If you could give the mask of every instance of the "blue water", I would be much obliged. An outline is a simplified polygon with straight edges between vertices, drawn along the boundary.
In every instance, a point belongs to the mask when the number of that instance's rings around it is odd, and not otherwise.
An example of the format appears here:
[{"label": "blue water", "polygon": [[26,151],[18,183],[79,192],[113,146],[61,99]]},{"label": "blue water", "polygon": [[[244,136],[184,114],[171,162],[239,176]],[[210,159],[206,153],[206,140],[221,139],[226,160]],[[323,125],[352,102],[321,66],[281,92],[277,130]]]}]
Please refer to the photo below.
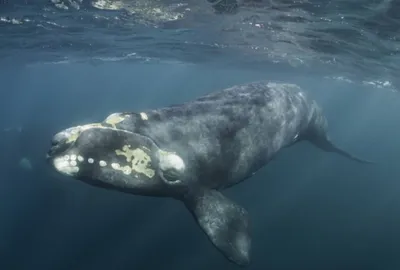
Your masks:
[{"label": "blue water", "polygon": [[155,61],[187,62],[264,69],[279,64],[310,70],[318,70],[326,76],[343,77],[362,83],[372,83],[379,86],[391,88],[398,86],[400,38],[400,2],[392,0],[347,0],[329,1],[317,0],[275,1],[237,0],[243,2],[234,14],[217,14],[207,0],[137,0],[2,0],[0,6],[0,58],[12,63],[51,63],[90,62],[94,64],[106,61],[144,62]]},{"label": "blue water", "polygon": [[[58,174],[44,160],[53,134],[63,128],[88,122],[96,122],[115,111],[139,111],[189,100],[206,93],[236,84],[263,79],[295,83],[309,92],[323,107],[330,124],[330,135],[337,144],[354,154],[379,163],[372,166],[360,165],[303,143],[287,149],[254,177],[224,193],[250,212],[253,241],[251,269],[270,269],[385,270],[400,269],[398,253],[400,246],[400,169],[400,130],[399,126],[400,98],[398,93],[400,8],[397,1],[263,1],[257,4],[243,3],[234,14],[216,14],[207,1],[112,1],[106,10],[106,2],[69,0],[56,1],[2,0],[0,6],[0,169],[0,269],[86,269],[240,269],[229,262],[213,247],[182,204],[173,200],[133,196],[92,187]],[[20,162],[24,158],[30,160],[31,168]]]}]

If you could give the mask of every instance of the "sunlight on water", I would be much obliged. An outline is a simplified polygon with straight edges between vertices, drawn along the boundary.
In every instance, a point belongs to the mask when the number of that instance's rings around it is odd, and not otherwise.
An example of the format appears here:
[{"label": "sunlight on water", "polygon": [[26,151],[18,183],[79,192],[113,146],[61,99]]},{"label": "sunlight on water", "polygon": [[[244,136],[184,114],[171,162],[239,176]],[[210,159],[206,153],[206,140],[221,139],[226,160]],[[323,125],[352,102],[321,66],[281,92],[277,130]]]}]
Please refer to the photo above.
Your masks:
[{"label": "sunlight on water", "polygon": [[0,22],[14,24],[16,25],[21,24],[24,22],[22,21],[14,18],[0,17]]},{"label": "sunlight on water", "polygon": [[92,2],[93,7],[103,10],[124,10],[131,14],[139,14],[146,17],[151,20],[162,21],[170,21],[177,20],[183,17],[183,14],[178,13],[171,11],[171,9],[164,5],[159,3],[154,3],[147,1],[143,0],[131,2],[127,1],[118,1],[102,0],[97,1]]},{"label": "sunlight on water", "polygon": [[[177,61],[191,63],[205,63],[252,68],[267,67],[277,64],[285,65],[289,68],[328,70],[326,76],[343,76],[349,79],[370,84],[378,88],[398,88],[400,40],[398,29],[400,22],[395,16],[396,2],[387,0],[375,2],[366,0],[357,5],[350,1],[321,2],[295,1],[240,1],[237,11],[227,14],[215,12],[212,5],[205,0],[169,0],[165,1],[147,0],[132,1],[128,0],[52,0],[45,4],[37,2],[21,4],[12,9],[13,5],[8,3],[9,9],[0,10],[0,23],[7,38],[0,51],[0,58],[23,62],[47,62],[80,61],[84,62],[113,61],[136,61],[145,59],[159,61]],[[36,32],[36,34],[27,36],[26,32]],[[23,38],[27,44],[19,42]]]}]

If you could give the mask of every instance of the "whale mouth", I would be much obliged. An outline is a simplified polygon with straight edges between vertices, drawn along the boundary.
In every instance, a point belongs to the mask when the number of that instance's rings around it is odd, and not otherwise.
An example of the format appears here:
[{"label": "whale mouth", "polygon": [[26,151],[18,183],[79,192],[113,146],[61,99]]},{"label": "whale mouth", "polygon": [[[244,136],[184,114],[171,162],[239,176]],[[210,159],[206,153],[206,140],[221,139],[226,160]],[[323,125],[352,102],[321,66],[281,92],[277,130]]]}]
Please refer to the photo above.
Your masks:
[{"label": "whale mouth", "polygon": [[56,156],[60,155],[64,152],[69,148],[70,144],[69,144],[64,141],[65,142],[53,143],[52,141],[52,144],[46,155],[46,159],[48,160]]},{"label": "whale mouth", "polygon": [[57,156],[59,156],[70,148],[75,142],[81,131],[81,127],[79,126],[77,127],[69,128],[58,133],[54,135],[51,141],[51,145],[46,155],[46,159],[49,160],[53,159]]}]

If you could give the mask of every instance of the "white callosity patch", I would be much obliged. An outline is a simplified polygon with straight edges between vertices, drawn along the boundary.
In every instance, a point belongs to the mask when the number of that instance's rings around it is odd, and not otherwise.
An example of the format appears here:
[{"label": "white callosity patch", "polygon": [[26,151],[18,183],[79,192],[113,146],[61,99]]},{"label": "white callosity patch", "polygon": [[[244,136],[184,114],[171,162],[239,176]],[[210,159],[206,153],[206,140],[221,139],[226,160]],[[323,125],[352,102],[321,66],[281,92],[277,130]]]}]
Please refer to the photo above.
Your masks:
[{"label": "white callosity patch", "polygon": [[67,141],[65,142],[70,143],[75,142],[81,131],[81,126],[79,126],[75,127],[69,128],[57,134],[58,136],[67,138]]},{"label": "white callosity patch", "polygon": [[55,158],[53,162],[55,168],[61,173],[68,175],[72,175],[78,172],[79,171],[78,162],[83,162],[84,158],[81,156],[73,154],[69,155],[63,155],[65,156]]},{"label": "white callosity patch", "polygon": [[[71,155],[65,155],[61,157],[58,157],[53,160],[53,164],[57,171],[59,171],[59,172],[67,175],[72,176],[76,173],[79,172],[79,168],[78,163],[83,163],[85,160],[85,158],[79,155],[73,154],[69,154]],[[99,162],[99,166],[103,167],[107,166],[107,164],[104,160],[100,160]],[[88,158],[87,161],[90,165],[94,163],[94,159],[92,158]],[[114,163],[110,166],[119,166],[119,164],[115,163]]]},{"label": "white callosity patch", "polygon": [[161,170],[165,171],[167,170],[174,169],[180,172],[183,172],[185,168],[185,164],[181,157],[178,155],[174,153],[170,153],[162,151],[159,156],[160,163],[159,165]]},{"label": "white callosity patch", "polygon": [[116,163],[112,163],[111,166],[112,168],[116,170],[120,169],[120,164]]},{"label": "white callosity patch", "polygon": [[[63,174],[65,174],[71,176],[75,174],[79,171],[79,167],[76,166],[76,161],[69,161],[64,158],[66,157],[58,157],[53,160],[53,164],[57,171]],[[75,166],[74,164],[73,162],[75,162]]]},{"label": "white callosity patch", "polygon": [[60,132],[55,135],[56,140],[60,140],[59,141],[66,139],[66,143],[71,143],[75,142],[81,133],[82,132],[89,129],[94,128],[104,128],[101,124],[97,123],[91,123],[93,124],[88,124],[81,126],[77,126],[66,129]]},{"label": "white callosity patch", "polygon": [[148,117],[146,113],[142,112],[140,114],[142,120],[148,120]]},{"label": "white callosity patch", "polygon": [[101,167],[105,167],[107,164],[104,160],[100,160],[99,163],[99,164]]},{"label": "white callosity patch", "polygon": [[114,128],[117,128],[116,125],[123,121],[125,118],[125,116],[124,116],[119,113],[112,113],[114,114],[110,114],[105,120],[106,123],[110,125]]},{"label": "white callosity patch", "polygon": [[125,156],[128,164],[116,170],[122,170],[124,174],[129,174],[133,173],[135,177],[138,177],[137,173],[143,174],[149,178],[154,177],[155,173],[154,169],[151,166],[151,157],[147,153],[148,149],[144,147],[141,150],[140,148],[132,149],[131,150],[130,145],[125,145],[120,149],[115,150],[116,155],[121,156]]}]

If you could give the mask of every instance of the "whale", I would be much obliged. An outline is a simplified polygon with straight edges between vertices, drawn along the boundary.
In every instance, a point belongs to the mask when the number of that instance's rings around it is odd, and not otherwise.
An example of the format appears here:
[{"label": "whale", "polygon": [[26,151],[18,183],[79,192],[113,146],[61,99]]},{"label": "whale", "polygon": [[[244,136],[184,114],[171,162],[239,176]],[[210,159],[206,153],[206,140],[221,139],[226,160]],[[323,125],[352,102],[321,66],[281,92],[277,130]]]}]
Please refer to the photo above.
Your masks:
[{"label": "whale", "polygon": [[102,121],[65,128],[53,135],[46,157],[49,164],[59,173],[93,186],[135,195],[170,198],[181,201],[192,215],[196,222],[214,246],[231,262],[242,267],[249,266],[251,259],[251,233],[249,223],[250,218],[246,209],[224,195],[223,191],[250,178],[266,165],[284,149],[307,140],[321,150],[337,154],[353,162],[364,164],[372,164],[373,162],[355,156],[335,145],[329,137],[327,120],[320,107],[302,88],[295,84],[267,81],[258,81],[234,86],[225,89],[214,91],[190,101],[142,111],[112,113]]}]

